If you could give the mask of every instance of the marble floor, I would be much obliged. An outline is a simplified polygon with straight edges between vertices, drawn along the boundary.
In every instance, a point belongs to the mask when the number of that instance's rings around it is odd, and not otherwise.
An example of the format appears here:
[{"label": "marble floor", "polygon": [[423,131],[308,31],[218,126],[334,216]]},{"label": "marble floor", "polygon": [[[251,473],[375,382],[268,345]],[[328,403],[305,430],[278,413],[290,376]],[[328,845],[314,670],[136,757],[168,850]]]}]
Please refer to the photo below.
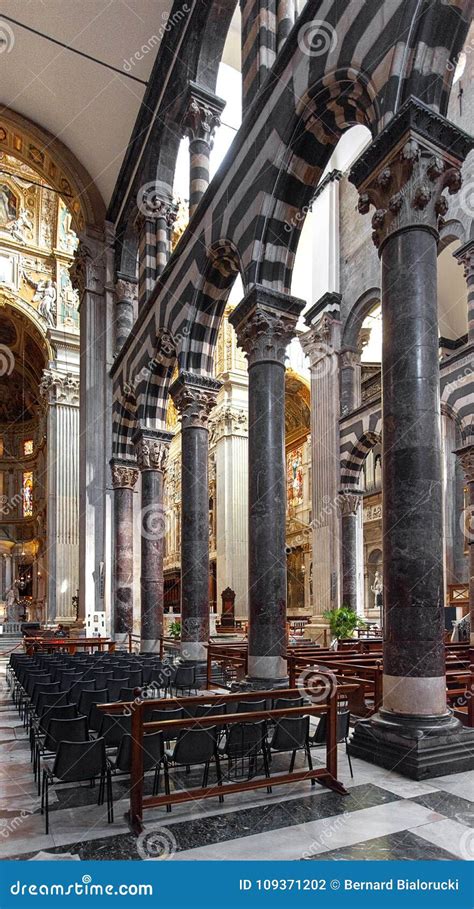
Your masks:
[{"label": "marble floor", "polygon": [[[353,760],[354,779],[350,775],[344,748],[340,746],[339,778],[350,792],[346,797],[307,783],[275,787],[270,795],[265,790],[226,796],[224,806],[213,799],[174,806],[171,815],[162,808],[145,812],[145,832],[137,839],[129,832],[124,816],[129,804],[126,778],[113,783],[115,822],[108,825],[105,806],[97,806],[97,790],[87,785],[59,788],[51,793],[50,832],[46,836],[30,762],[29,742],[11,700],[2,673],[0,687],[0,854],[2,859],[150,860],[167,857],[171,860],[371,860],[474,860],[474,780],[471,773],[463,773],[419,783],[358,760]],[[193,771],[176,779],[176,784],[196,785],[198,778]],[[288,757],[275,759],[275,769],[285,768]],[[151,792],[151,780],[147,780],[147,790]]]}]

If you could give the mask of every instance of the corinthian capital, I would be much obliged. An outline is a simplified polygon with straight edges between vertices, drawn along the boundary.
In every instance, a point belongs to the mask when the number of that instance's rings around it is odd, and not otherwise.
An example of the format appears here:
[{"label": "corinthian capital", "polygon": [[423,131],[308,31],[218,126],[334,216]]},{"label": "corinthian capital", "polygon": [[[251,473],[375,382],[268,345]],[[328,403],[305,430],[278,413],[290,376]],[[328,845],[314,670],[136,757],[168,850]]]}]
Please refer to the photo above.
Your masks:
[{"label": "corinthian capital", "polygon": [[192,141],[198,139],[206,142],[212,148],[215,131],[220,125],[220,116],[225,105],[224,101],[191,81],[188,88],[188,96],[187,107],[183,123],[184,134]]},{"label": "corinthian capital", "polygon": [[115,291],[117,299],[120,302],[124,301],[133,304],[137,299],[137,282],[119,278],[116,282],[115,287]]},{"label": "corinthian capital", "polygon": [[304,301],[266,288],[256,284],[231,314],[229,320],[235,329],[239,346],[246,354],[249,366],[261,361],[276,361],[284,365],[286,349],[291,340],[296,336],[296,326],[299,315],[304,307]]},{"label": "corinthian capital", "polygon": [[137,433],[133,440],[135,445],[138,466],[141,471],[151,470],[164,471],[168,456],[169,446],[174,434],[163,431],[144,430]]},{"label": "corinthian capital", "polygon": [[453,254],[457,260],[463,267],[466,280],[474,278],[474,239],[471,239]]},{"label": "corinthian capital", "polygon": [[78,292],[81,299],[85,291],[100,295],[104,294],[105,270],[104,251],[100,244],[86,237],[86,239],[80,241],[75,253],[73,262],[69,270],[72,285]]},{"label": "corinthian capital", "polygon": [[424,227],[436,234],[448,209],[448,202],[444,192],[455,194],[461,187],[460,166],[473,144],[472,139],[453,124],[416,99],[411,97],[356,162],[349,177],[359,190],[359,211],[365,215],[373,205],[375,209],[372,219],[374,245],[381,247],[388,238],[397,231],[413,227]]},{"label": "corinthian capital", "polygon": [[351,490],[341,490],[338,497],[338,502],[340,513],[344,516],[355,516],[357,512],[363,497],[363,493],[361,491]]},{"label": "corinthian capital", "polygon": [[208,377],[182,371],[171,387],[170,392],[174,403],[181,417],[182,428],[207,428],[209,414],[214,406],[221,383]]},{"label": "corinthian capital", "polygon": [[133,490],[138,479],[139,472],[137,468],[132,464],[114,459],[111,461],[112,481],[113,488],[128,488]]}]

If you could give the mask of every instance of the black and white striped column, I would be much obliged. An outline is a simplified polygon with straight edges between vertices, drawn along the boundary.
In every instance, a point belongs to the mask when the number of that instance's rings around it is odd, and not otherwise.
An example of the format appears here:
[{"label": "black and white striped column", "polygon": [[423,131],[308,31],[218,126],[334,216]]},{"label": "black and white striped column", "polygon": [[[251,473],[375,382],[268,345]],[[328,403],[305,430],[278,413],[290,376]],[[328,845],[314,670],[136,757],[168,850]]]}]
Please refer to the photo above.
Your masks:
[{"label": "black and white striped column", "polygon": [[463,265],[467,286],[468,318],[468,343],[474,343],[474,239],[471,239],[461,248],[454,253],[455,258]]},{"label": "black and white striped column", "polygon": [[201,663],[207,659],[207,645],[209,637],[209,510],[208,455],[209,441],[208,416],[215,402],[220,383],[208,377],[182,371],[169,390],[181,418],[182,468],[181,477],[181,634],[181,655],[184,660],[193,663]]},{"label": "black and white striped column", "polygon": [[190,167],[190,182],[189,215],[192,216],[209,184],[210,153],[212,149],[215,132],[220,124],[220,116],[225,105],[224,101],[194,83],[190,83],[188,90],[188,102],[183,124],[185,134],[189,139]]},{"label": "black and white striped column", "polygon": [[284,687],[287,683],[286,636],[287,575],[286,566],[286,500],[285,429],[285,366],[286,348],[295,335],[298,317],[305,304],[301,300],[255,285],[232,313],[229,320],[236,330],[238,343],[247,356],[249,373],[248,485],[249,493],[249,579],[248,681],[254,688]]},{"label": "black and white striped column", "polygon": [[117,280],[115,286],[116,301],[115,314],[115,353],[119,352],[123,346],[132,328],[134,320],[134,307],[137,300],[137,282],[125,276],[117,275]]},{"label": "black and white striped column", "polygon": [[140,430],[134,438],[138,465],[141,475],[141,504],[139,525],[141,553],[140,590],[141,617],[140,648],[143,652],[158,652],[163,630],[164,584],[163,569],[164,546],[166,526],[163,502],[163,474],[167,460],[169,445],[173,436],[167,432],[156,430]]},{"label": "black and white striped column", "polygon": [[164,270],[168,261],[171,251],[171,234],[172,228],[177,216],[177,207],[172,203],[160,201],[157,207],[156,216],[156,277],[160,276]]},{"label": "black and white striped column", "polygon": [[[277,46],[277,14],[276,10],[277,0],[240,0],[241,14],[241,56],[242,78],[242,113],[244,117],[273,64],[275,59]],[[282,27],[288,33],[284,24],[286,18],[282,12]]]},{"label": "black and white striped column", "polygon": [[114,573],[113,596],[114,624],[114,636],[117,643],[128,646],[128,634],[133,631],[133,542],[134,538],[133,527],[133,502],[134,488],[137,482],[139,473],[137,467],[125,461],[113,459],[111,463],[112,477],[112,482],[114,493]]},{"label": "black and white striped column", "polygon": [[295,0],[277,0],[277,51],[279,52],[283,46],[295,22],[296,10]]},{"label": "black and white striped column", "polygon": [[[454,194],[461,185],[460,165],[473,144],[469,136],[412,97],[354,165],[350,178],[359,189],[359,211],[366,214],[373,204],[373,240],[379,251],[382,269],[382,371],[384,628],[383,685],[383,707],[369,723],[370,735],[364,724],[357,724],[351,747],[353,753],[418,778],[467,768],[474,760],[460,733],[460,725],[447,710],[445,668],[443,550],[443,503],[437,289],[437,248],[439,220],[449,209],[445,191]],[[449,753],[439,741],[429,754],[430,736],[446,736],[459,735]]]},{"label": "black and white striped column", "polygon": [[139,310],[147,300],[156,282],[157,266],[157,241],[156,220],[155,216],[141,214],[137,217],[136,224],[136,228],[138,232],[138,300]]}]

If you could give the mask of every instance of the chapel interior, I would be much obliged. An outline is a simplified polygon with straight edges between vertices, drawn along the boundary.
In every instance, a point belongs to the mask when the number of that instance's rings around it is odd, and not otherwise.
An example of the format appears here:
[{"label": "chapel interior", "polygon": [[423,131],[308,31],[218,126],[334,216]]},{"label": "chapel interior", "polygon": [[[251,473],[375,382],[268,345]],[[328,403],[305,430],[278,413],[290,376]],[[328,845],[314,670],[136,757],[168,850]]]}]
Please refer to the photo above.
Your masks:
[{"label": "chapel interior", "polygon": [[[471,0],[276,0],[173,0],[43,2],[4,0],[0,17],[0,513],[0,831],[3,858],[238,860],[473,859],[474,677],[474,30]],[[73,744],[93,770],[71,782],[61,768]]]}]

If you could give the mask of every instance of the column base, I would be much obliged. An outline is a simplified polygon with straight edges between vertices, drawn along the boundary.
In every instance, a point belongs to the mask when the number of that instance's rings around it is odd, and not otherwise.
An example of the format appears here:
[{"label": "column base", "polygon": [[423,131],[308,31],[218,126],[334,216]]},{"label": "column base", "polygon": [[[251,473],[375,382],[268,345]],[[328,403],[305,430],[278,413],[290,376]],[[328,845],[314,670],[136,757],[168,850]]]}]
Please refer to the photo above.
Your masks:
[{"label": "column base", "polygon": [[140,651],[143,653],[159,653],[160,649],[160,638],[154,639],[141,639],[140,644]]},{"label": "column base", "polygon": [[415,780],[421,780],[474,769],[474,730],[463,727],[459,721],[449,713],[442,717],[418,716],[408,716],[390,713],[382,709],[371,718],[357,722],[348,746],[349,754],[353,757],[381,766]]},{"label": "column base", "polygon": [[114,637],[116,648],[116,650],[124,650],[128,651],[129,647],[129,637],[128,633],[115,633]]},{"label": "column base", "polygon": [[284,689],[289,688],[289,677],[279,678],[261,678],[249,676],[246,676],[244,680],[232,684],[232,691],[239,692],[261,690]]}]

